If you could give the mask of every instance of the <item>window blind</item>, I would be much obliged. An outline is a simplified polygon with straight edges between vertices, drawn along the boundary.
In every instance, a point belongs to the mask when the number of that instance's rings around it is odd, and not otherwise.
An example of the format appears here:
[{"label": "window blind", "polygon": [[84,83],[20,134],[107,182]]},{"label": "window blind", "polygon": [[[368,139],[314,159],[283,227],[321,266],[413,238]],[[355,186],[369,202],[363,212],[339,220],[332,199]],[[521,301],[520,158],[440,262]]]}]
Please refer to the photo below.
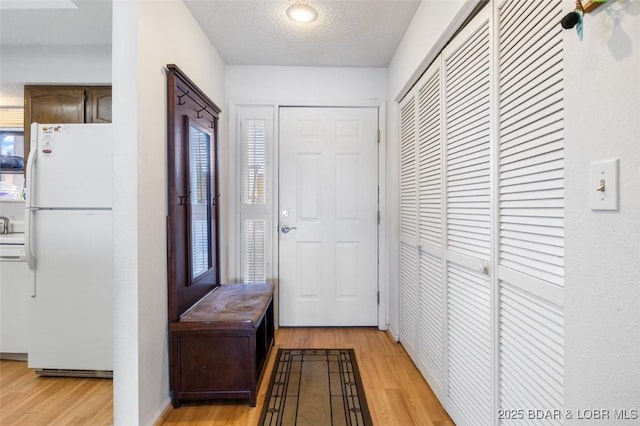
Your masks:
[{"label": "window blind", "polygon": [[270,265],[271,261],[271,254],[272,204],[270,199],[271,181],[272,172],[269,157],[272,151],[273,133],[273,125],[272,110],[267,108],[257,108],[253,107],[240,111],[239,153],[240,175],[239,183],[240,197],[240,267],[241,279],[245,282],[263,282],[271,277]]},{"label": "window blind", "polygon": [[259,119],[247,120],[243,122],[243,143],[244,147],[243,164],[243,200],[244,204],[255,205],[262,205],[266,204],[266,182],[265,175],[266,169],[265,146],[265,129],[266,125],[265,120]]}]

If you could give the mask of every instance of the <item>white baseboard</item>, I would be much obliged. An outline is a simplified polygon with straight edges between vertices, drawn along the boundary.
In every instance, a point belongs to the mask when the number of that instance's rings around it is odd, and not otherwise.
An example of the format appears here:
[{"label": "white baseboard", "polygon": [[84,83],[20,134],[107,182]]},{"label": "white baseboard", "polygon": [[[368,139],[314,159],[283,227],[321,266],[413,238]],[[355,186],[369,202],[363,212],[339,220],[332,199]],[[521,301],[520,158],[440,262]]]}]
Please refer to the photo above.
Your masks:
[{"label": "white baseboard", "polygon": [[172,407],[171,404],[171,399],[169,396],[166,400],[155,414],[153,417],[153,420],[151,424],[156,425],[162,424],[161,423],[161,421],[165,420],[166,416],[167,418]]}]

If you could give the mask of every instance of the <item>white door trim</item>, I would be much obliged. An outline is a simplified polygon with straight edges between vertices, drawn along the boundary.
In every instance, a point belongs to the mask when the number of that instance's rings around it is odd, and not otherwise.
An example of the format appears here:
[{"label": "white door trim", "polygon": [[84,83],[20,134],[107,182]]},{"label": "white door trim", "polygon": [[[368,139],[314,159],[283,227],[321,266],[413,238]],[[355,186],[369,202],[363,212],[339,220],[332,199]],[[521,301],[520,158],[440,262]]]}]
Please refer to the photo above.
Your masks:
[{"label": "white door trim", "polygon": [[[227,121],[229,140],[228,158],[229,182],[228,188],[229,194],[228,200],[236,200],[229,203],[228,209],[229,227],[229,270],[228,277],[230,282],[237,282],[241,275],[239,246],[240,248],[240,224],[238,220],[239,208],[239,175],[240,171],[237,163],[239,158],[237,148],[231,148],[232,144],[238,145],[238,112],[244,107],[266,107],[273,108],[274,124],[279,122],[279,108],[292,106],[313,107],[376,107],[378,111],[378,120],[380,132],[380,142],[378,146],[378,178],[380,219],[378,245],[378,288],[380,295],[380,302],[378,306],[378,330],[388,330],[389,281],[388,276],[388,232],[387,187],[386,183],[387,175],[386,165],[387,160],[386,151],[387,140],[386,131],[386,101],[324,102],[305,101],[281,102],[256,102],[248,100],[229,100],[227,109],[229,112]],[[275,302],[275,315],[277,319],[279,314],[277,268],[278,260],[278,238],[274,238],[272,242],[272,250],[274,270],[274,282],[276,286]],[[279,170],[279,128],[274,125],[272,159],[273,171]],[[273,179],[273,219],[278,217],[278,203],[279,191],[277,179]],[[273,221],[274,231],[278,221]]]}]

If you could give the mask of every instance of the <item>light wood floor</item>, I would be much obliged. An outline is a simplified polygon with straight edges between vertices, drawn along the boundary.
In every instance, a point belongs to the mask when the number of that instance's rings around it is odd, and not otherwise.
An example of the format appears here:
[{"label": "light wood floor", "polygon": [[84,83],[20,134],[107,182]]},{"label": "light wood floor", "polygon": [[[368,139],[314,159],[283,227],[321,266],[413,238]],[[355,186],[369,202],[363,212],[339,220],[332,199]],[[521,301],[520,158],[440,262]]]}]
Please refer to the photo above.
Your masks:
[{"label": "light wood floor", "polygon": [[[375,426],[442,426],[454,424],[447,415],[418,371],[406,354],[401,345],[393,343],[386,333],[374,329],[362,328],[316,328],[310,329],[285,328],[277,330],[275,347],[290,348],[354,348],[361,374],[369,408]],[[13,361],[0,361],[0,425],[110,425],[112,421],[111,381],[103,379],[62,379],[38,378],[27,368],[25,363]],[[259,417],[276,351],[273,349],[259,391],[257,407],[252,408],[244,401],[197,403],[188,403],[177,409],[169,409],[158,425],[256,426]]]},{"label": "light wood floor", "polygon": [[33,426],[56,425],[112,425],[112,381],[108,379],[84,379],[37,377],[33,371],[27,368],[27,363],[23,361],[13,361],[1,360],[0,365],[0,425],[5,426],[24,425]]}]

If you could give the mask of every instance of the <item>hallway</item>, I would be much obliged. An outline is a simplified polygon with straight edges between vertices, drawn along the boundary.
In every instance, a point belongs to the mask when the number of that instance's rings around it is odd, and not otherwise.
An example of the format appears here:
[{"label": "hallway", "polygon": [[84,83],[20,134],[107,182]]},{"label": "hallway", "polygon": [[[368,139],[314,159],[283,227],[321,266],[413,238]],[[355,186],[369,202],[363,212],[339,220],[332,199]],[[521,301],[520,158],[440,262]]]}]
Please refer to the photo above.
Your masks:
[{"label": "hallway", "polygon": [[[243,401],[220,401],[186,404],[178,410],[169,409],[159,424],[176,426],[193,424],[251,426],[257,424],[277,348],[355,348],[370,411],[375,425],[403,426],[454,425],[400,344],[395,344],[386,333],[373,328],[280,328],[276,335],[276,345],[273,349],[260,388],[257,407],[251,408]],[[112,421],[111,381],[102,379],[65,379],[39,378],[21,362],[11,361],[0,361],[0,423],[5,424],[19,424],[28,426],[61,425],[110,425]]]}]

